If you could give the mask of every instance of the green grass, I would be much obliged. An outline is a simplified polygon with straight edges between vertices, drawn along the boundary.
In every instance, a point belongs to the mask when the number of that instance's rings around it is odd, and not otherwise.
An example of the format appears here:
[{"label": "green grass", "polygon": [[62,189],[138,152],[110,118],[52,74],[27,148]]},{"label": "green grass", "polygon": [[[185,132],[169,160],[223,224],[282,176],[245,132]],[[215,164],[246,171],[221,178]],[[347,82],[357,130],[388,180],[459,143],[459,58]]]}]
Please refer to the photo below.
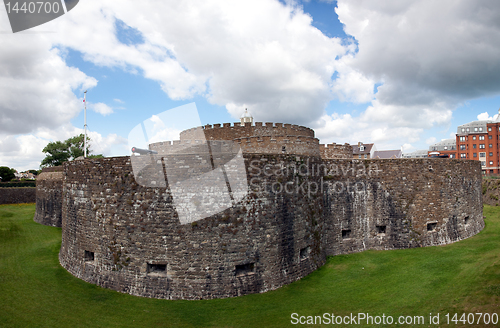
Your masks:
[{"label": "green grass", "polygon": [[372,315],[411,316],[424,316],[427,324],[429,314],[439,312],[442,320],[445,313],[484,312],[500,314],[500,208],[485,206],[486,228],[479,234],[469,239],[446,246],[390,251],[370,251],[354,254],[331,257],[323,267],[300,281],[270,292],[229,299],[198,301],[169,301],[136,297],[101,288],[84,282],[70,275],[58,264],[58,255],[61,239],[61,229],[41,225],[33,222],[35,205],[1,205],[0,210],[0,327],[274,327],[291,326],[291,314],[295,312],[307,316],[321,315],[326,312],[341,315],[362,312]]}]

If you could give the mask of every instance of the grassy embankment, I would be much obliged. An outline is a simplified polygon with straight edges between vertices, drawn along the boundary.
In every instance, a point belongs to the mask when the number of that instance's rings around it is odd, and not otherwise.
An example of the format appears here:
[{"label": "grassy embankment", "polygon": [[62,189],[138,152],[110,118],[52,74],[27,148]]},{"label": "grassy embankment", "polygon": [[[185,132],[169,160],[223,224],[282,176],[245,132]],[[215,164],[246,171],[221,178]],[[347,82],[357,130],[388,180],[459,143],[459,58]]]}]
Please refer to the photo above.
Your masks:
[{"label": "grassy embankment", "polygon": [[172,301],[140,298],[101,288],[84,282],[70,275],[58,263],[58,255],[61,239],[61,229],[33,223],[34,205],[1,205],[0,210],[0,327],[139,327],[154,326],[177,327],[272,327],[291,326],[291,314],[295,312],[305,316],[321,315],[326,312],[341,315],[362,312],[372,315],[411,316],[424,316],[427,324],[429,313],[440,313],[441,322],[445,313],[484,312],[500,314],[500,208],[485,206],[486,228],[479,234],[469,239],[446,246],[390,251],[372,251],[333,257],[319,270],[299,281],[272,292],[229,299],[197,301]]}]

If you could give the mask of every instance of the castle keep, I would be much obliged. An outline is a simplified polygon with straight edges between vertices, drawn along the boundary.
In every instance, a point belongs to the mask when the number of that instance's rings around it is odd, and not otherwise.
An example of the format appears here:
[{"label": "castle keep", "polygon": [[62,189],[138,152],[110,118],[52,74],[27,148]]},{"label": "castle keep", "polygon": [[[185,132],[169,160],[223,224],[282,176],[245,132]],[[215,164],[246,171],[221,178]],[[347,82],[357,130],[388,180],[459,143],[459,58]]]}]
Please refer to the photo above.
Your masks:
[{"label": "castle keep", "polygon": [[[321,145],[311,129],[295,125],[251,122],[242,124],[218,124],[182,131],[179,141],[153,143],[150,148],[159,154],[81,160],[64,163],[62,170],[57,172],[44,171],[37,182],[37,211],[34,221],[57,226],[61,217],[62,244],[59,256],[61,265],[75,276],[88,282],[137,296],[171,299],[205,299],[230,297],[273,290],[304,277],[325,263],[327,256],[361,251],[369,249],[386,250],[448,244],[474,235],[483,229],[481,186],[481,167],[478,161],[438,159],[356,160],[349,145]],[[218,169],[241,149],[248,192],[230,207],[208,217],[181,225],[172,190],[177,179],[207,160]],[[176,172],[178,176],[159,181],[141,181],[141,177],[133,168],[133,162],[139,160],[151,161],[152,165],[143,165],[142,172],[150,170],[158,176],[163,175],[169,162],[181,163]],[[192,155],[205,147],[213,151],[205,157]],[[161,155],[167,149],[180,150],[168,155]],[[226,144],[222,141],[231,141],[235,144],[225,151]],[[216,193],[215,189],[205,189],[204,194]],[[217,157],[213,149],[224,149]],[[191,195],[185,195],[185,201],[189,202]],[[193,208],[200,206],[193,200]],[[214,177],[213,185],[220,182]]]}]

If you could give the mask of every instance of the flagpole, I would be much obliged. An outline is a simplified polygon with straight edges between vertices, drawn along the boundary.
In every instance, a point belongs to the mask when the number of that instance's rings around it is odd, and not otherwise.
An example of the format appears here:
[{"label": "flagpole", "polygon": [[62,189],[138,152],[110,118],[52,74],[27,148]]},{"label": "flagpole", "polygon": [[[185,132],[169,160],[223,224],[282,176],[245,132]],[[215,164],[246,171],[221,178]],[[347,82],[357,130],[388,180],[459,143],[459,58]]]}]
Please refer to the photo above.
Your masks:
[{"label": "flagpole", "polygon": [[86,97],[87,89],[84,93],[84,128],[85,132],[84,137],[84,158],[88,157],[87,156],[86,142],[87,134],[87,127],[86,110]]}]

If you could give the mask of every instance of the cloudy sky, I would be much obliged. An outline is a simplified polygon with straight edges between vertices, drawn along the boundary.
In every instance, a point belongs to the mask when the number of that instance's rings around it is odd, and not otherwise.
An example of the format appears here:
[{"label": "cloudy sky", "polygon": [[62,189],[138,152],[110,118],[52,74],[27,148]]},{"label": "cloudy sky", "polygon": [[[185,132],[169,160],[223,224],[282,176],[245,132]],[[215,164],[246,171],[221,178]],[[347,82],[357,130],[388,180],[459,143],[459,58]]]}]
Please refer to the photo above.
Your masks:
[{"label": "cloudy sky", "polygon": [[388,0],[288,1],[266,0],[239,1],[197,0],[183,1],[81,0],[74,9],[53,21],[19,33],[12,33],[5,8],[0,9],[0,164],[21,170],[37,168],[44,156],[41,150],[49,141],[64,140],[83,131],[83,92],[87,90],[88,125],[94,152],[110,156],[129,155],[128,134],[139,123],[169,109],[195,102],[203,125],[237,121],[244,108],[249,108],[256,121],[294,123],[313,127],[321,143],[374,142],[379,150],[404,148],[406,152],[427,148],[429,144],[451,136],[460,124],[493,116],[500,106],[500,2],[496,0],[485,1],[455,0]]}]

